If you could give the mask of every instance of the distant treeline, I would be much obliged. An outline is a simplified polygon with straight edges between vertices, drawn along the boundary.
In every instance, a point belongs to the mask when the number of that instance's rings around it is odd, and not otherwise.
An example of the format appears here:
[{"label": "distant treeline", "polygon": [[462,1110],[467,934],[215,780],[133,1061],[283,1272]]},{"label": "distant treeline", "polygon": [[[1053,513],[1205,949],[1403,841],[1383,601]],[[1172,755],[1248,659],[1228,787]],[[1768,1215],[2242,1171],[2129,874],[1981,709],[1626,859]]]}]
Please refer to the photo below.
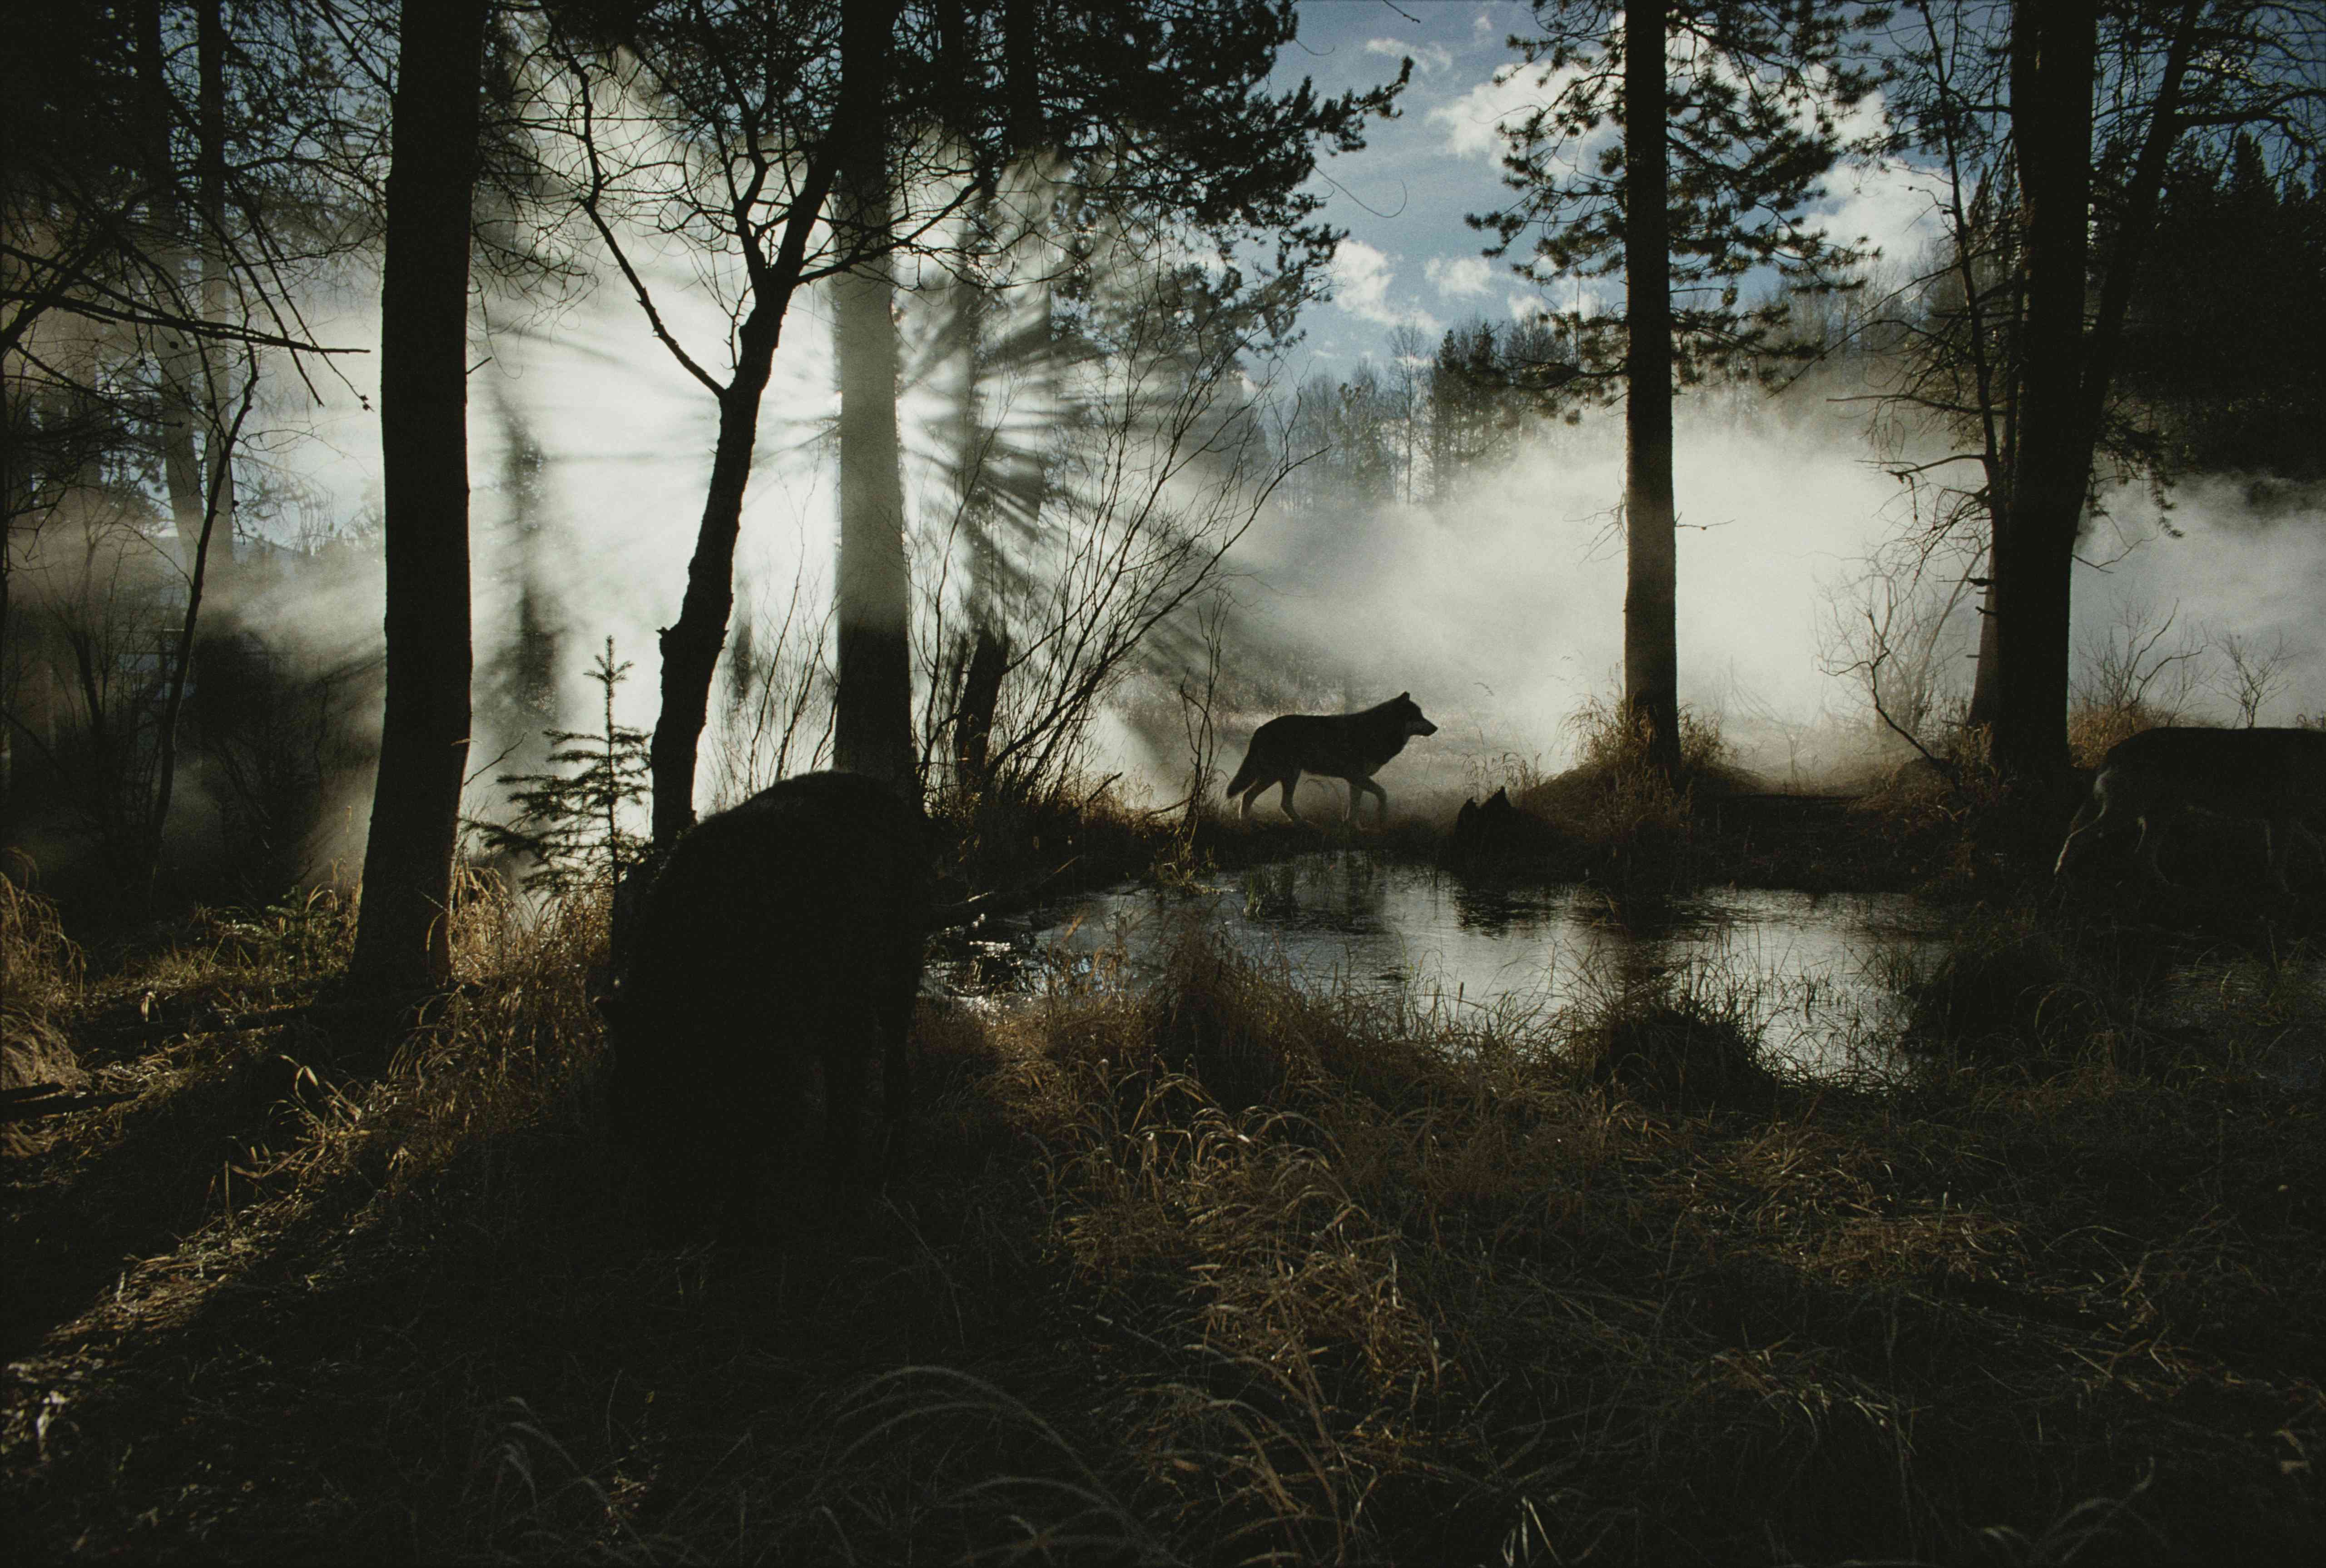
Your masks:
[{"label": "distant treeline", "polygon": [[[2173,168],[2128,315],[2111,434],[2114,453],[2156,477],[2226,471],[2310,481],[2326,473],[2326,180],[2272,173],[2255,138],[2239,135],[2223,154],[2188,154]],[[1562,322],[1470,320],[1447,330],[1434,345],[1412,327],[1395,330],[1381,359],[1365,361],[1344,378],[1316,374],[1302,385],[1286,425],[1294,453],[1312,456],[1287,482],[1287,499],[1296,507],[1441,501],[1510,457],[1544,417],[1571,417],[1600,396],[1600,386],[1574,378],[1575,350]],[[1856,290],[1791,295],[1780,346],[1792,350],[1791,365],[1822,364],[1824,379],[1853,378],[1900,353],[1932,317],[1953,309],[1950,270],[1933,256],[1915,266],[1915,284],[1884,284],[1882,266]]]}]

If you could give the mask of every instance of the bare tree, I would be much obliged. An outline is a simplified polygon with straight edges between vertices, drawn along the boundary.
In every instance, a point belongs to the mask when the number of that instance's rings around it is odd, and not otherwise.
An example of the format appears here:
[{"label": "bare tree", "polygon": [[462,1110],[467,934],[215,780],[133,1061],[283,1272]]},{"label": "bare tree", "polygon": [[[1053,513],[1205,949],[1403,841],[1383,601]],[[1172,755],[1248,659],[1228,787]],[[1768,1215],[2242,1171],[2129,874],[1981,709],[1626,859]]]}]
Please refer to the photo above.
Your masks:
[{"label": "bare tree", "polygon": [[1828,593],[1830,620],[1820,634],[1820,663],[1826,673],[1854,681],[1877,723],[1925,758],[1938,762],[1945,748],[1939,723],[1960,715],[1961,682],[1957,657],[1958,621],[1976,596],[1974,581],[1958,538],[1937,529],[1912,532],[1876,554],[1856,577]]},{"label": "bare tree", "polygon": [[[1050,507],[1057,520],[1001,607],[1014,630],[986,762],[997,788],[1019,796],[1047,797],[1066,783],[1103,700],[1149,656],[1176,664],[1158,649],[1185,630],[1179,621],[1218,577],[1223,559],[1291,466],[1245,389],[1243,360],[1254,322],[1242,310],[1222,306],[1186,274],[1166,273],[1154,294],[1124,302],[1104,353],[1076,360],[1085,383],[1072,397],[1089,414],[1053,455]],[[937,708],[955,602],[941,573],[924,583],[920,663],[924,678],[923,768],[941,766],[947,739]],[[957,558],[957,539],[935,539],[928,552],[938,562]]]},{"label": "bare tree", "polygon": [[822,614],[812,614],[815,588],[804,573],[795,577],[778,614],[749,592],[748,581],[738,584],[743,606],[727,649],[723,667],[724,696],[721,722],[713,733],[712,773],[714,809],[734,805],[791,773],[828,763],[832,750],[833,674],[823,657],[831,620],[829,604]]},{"label": "bare tree", "polygon": [[2179,606],[2162,611],[2145,599],[2121,602],[2108,624],[2084,642],[2070,695],[2076,706],[2112,723],[2121,716],[2140,715],[2148,723],[2168,723],[2181,716],[2200,682],[2204,639],[2191,629],[2182,627],[2176,637]]},{"label": "bare tree", "polygon": [[2266,125],[2287,140],[2312,145],[2321,103],[2315,62],[2321,19],[2315,6],[2238,0],[2184,0],[2152,6],[1940,5],[1909,7],[1895,51],[1898,117],[1912,146],[1939,154],[1947,246],[1921,289],[1928,309],[1901,313],[1908,376],[1899,393],[1968,442],[1953,453],[1913,466],[1918,477],[1974,463],[1975,481],[1952,487],[1958,518],[1987,524],[1986,609],[1972,722],[1994,724],[1996,758],[2011,772],[2042,777],[2066,760],[2071,574],[2099,453],[2146,466],[2149,447],[2112,407],[2115,368],[2171,157],[2191,135],[2229,135],[2239,126]]},{"label": "bare tree", "polygon": [[[894,212],[877,230],[843,219],[818,236],[819,222],[851,147],[877,135],[887,91],[887,53],[899,7],[893,0],[790,4],[779,18],[739,1],[644,5],[615,39],[558,32],[550,41],[569,91],[549,105],[579,163],[574,172],[579,205],[665,350],[718,404],[719,428],[680,615],[662,634],[662,702],[652,746],[654,839],[665,845],[692,822],[697,753],[733,598],[733,559],[761,406],[790,303],[801,286],[888,251],[937,215],[908,222]],[[693,246],[729,321],[724,374],[677,338],[649,277],[649,249],[659,237]]]},{"label": "bare tree", "polygon": [[2236,633],[2225,633],[2216,639],[2227,668],[2216,682],[2216,688],[2236,704],[2240,723],[2248,728],[2257,724],[2261,709],[2290,685],[2298,658],[2288,649],[2282,632],[2275,635],[2267,643]]}]

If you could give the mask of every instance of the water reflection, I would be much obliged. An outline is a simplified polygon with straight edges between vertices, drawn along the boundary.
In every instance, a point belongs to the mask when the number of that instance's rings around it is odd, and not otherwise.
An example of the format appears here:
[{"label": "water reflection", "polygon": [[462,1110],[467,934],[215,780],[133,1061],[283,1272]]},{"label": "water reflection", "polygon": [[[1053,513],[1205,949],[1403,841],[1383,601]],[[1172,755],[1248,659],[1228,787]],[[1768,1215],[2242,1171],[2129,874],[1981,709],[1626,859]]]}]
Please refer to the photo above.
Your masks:
[{"label": "water reflection", "polygon": [[1933,929],[1906,897],[1728,889],[1615,909],[1602,891],[1585,886],[1495,886],[1425,866],[1382,862],[1361,851],[1331,851],[1221,876],[1192,894],[1135,886],[1089,895],[1020,919],[1009,936],[1013,951],[1088,974],[1149,975],[1185,921],[1211,926],[1240,953],[1280,966],[1297,985],[1391,993],[1424,1013],[1481,1007],[1514,1020],[1600,1004],[1653,985],[1758,1031],[1770,1062],[1821,1076],[1891,1073],[1903,1007],[1896,988],[1903,975],[1925,972],[1939,954]]}]

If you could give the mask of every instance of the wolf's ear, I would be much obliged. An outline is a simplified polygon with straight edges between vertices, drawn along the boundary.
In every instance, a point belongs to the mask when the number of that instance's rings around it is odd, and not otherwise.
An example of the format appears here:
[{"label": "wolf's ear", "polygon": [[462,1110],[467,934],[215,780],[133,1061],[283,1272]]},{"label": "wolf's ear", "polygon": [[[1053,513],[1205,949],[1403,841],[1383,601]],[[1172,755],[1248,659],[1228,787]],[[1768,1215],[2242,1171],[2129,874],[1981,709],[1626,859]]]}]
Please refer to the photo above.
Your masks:
[{"label": "wolf's ear", "polygon": [[1399,700],[1403,701],[1410,701],[1410,691],[1401,693]]}]

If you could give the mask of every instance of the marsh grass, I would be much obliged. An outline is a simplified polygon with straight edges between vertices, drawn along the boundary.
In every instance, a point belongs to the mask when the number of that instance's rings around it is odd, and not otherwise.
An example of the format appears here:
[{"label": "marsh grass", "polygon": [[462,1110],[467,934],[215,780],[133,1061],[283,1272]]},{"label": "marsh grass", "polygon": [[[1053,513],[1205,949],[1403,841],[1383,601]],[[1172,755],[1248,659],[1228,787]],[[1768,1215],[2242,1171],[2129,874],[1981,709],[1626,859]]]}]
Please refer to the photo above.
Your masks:
[{"label": "marsh grass", "polygon": [[832,1207],[804,1190],[768,1246],[723,1253],[673,1246],[653,1232],[604,1136],[597,1030],[582,979],[603,947],[603,908],[580,900],[530,915],[472,886],[457,927],[461,983],[378,1050],[369,1023],[330,1006],[333,946],[235,916],[93,979],[58,967],[51,1016],[95,1071],[135,1097],[66,1118],[45,1150],[10,1166],[5,1504],[17,1553],[250,1559],[1178,1563],[2281,1561],[2318,1539],[2326,1329],[2321,1101],[2266,1071],[2270,1043],[2318,1022],[2299,954],[2228,950],[2012,914],[1916,1014],[1926,1071],[1885,1095],[1798,1079],[1759,1060],[1749,988],[1619,979],[1585,1008],[1519,1015],[1304,989],[1189,932],[1151,984],[1068,974],[1006,1008],[923,1003],[916,1106],[879,1186]]}]

